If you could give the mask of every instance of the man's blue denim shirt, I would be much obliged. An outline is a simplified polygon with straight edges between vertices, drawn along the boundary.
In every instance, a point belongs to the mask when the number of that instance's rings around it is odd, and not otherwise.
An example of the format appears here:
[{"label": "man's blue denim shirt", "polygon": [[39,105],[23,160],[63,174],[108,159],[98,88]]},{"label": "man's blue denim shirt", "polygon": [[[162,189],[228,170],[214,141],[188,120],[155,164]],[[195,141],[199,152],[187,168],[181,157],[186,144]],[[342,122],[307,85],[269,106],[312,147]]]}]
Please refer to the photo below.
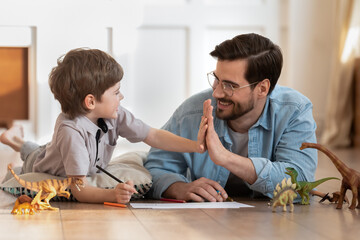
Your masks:
[{"label": "man's blue denim shirt", "polygon": [[[286,87],[276,86],[272,93],[268,96],[264,110],[257,122],[249,129],[248,156],[252,161],[256,171],[257,179],[253,185],[247,184],[249,188],[271,198],[276,185],[289,176],[284,173],[286,167],[293,167],[299,172],[298,181],[314,181],[317,164],[317,153],[315,149],[299,150],[302,142],[316,142],[316,125],[312,113],[313,108],[310,100],[295,90]],[[149,193],[151,197],[158,199],[167,188],[172,184],[179,181],[188,182],[204,177],[219,182],[223,188],[226,184],[229,174],[229,170],[214,164],[207,153],[186,153],[170,152],[153,148],[149,152],[145,166],[151,173],[153,180],[153,185]],[[196,141],[203,110],[203,102],[211,97],[214,110],[217,105],[212,95],[212,89],[208,89],[195,95],[186,100],[175,112],[163,128],[177,135]],[[215,117],[214,111],[214,127],[225,149],[232,150],[232,143],[228,131],[227,122]]]}]

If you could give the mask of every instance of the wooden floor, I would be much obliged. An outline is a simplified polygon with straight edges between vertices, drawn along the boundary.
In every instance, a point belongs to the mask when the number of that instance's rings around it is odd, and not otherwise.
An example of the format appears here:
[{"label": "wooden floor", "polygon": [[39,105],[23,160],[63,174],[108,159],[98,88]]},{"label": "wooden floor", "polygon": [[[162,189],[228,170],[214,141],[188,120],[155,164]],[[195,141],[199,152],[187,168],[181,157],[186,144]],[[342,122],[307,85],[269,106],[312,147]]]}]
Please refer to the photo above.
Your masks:
[{"label": "wooden floor", "polygon": [[[156,210],[112,207],[99,204],[63,203],[52,203],[54,207],[59,207],[60,211],[44,211],[31,216],[19,216],[10,214],[15,198],[4,192],[0,192],[0,239],[24,239],[28,240],[51,239],[160,239],[169,240],[182,239],[309,239],[322,239],[326,240],[337,239],[359,239],[360,233],[360,222],[359,209],[349,210],[346,204],[342,210],[335,209],[335,204],[327,203],[318,203],[319,199],[313,198],[309,206],[295,205],[294,213],[284,212],[279,208],[274,214],[268,205],[268,201],[252,201],[248,199],[234,199],[243,203],[256,206],[254,208],[220,209]],[[360,150],[352,149],[336,150],[335,153],[350,167],[360,170]],[[319,162],[316,178],[335,176],[342,178],[330,160],[320,153]],[[340,181],[331,180],[319,186],[318,190],[325,192],[339,191]],[[2,175],[9,158],[3,147],[0,151]],[[353,198],[348,191],[348,198]]]}]

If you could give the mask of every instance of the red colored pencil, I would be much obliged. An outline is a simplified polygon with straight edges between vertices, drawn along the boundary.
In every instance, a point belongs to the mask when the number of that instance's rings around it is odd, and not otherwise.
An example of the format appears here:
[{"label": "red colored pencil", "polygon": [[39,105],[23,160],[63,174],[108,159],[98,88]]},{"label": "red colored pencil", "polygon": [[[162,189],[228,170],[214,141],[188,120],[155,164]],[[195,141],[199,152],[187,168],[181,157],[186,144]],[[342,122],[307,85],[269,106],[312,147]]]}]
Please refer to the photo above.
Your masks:
[{"label": "red colored pencil", "polygon": [[161,198],[160,201],[174,202],[179,203],[184,203],[187,201],[183,200],[171,199],[164,198]]},{"label": "red colored pencil", "polygon": [[104,205],[114,206],[119,207],[126,208],[127,206],[123,204],[117,203],[104,202]]}]

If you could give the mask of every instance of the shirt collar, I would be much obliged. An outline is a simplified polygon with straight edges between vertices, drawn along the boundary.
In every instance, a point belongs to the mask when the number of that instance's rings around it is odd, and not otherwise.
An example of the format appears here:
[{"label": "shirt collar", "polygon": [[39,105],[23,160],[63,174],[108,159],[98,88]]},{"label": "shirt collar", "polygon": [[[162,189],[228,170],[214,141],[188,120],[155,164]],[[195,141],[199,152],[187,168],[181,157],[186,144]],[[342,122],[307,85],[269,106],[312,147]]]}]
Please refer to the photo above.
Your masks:
[{"label": "shirt collar", "polygon": [[[82,128],[86,130],[89,133],[95,137],[96,137],[96,134],[99,129],[101,130],[100,127],[93,123],[90,119],[85,116],[79,116],[78,119],[78,123],[81,124]],[[114,122],[108,119],[104,119],[105,123],[107,124],[108,130],[108,131],[114,128],[113,123]]]},{"label": "shirt collar", "polygon": [[258,120],[251,128],[252,128],[256,127],[261,126],[265,129],[267,130],[271,129],[271,118],[270,116],[271,112],[269,111],[270,97],[271,96],[267,96],[266,102],[264,107],[263,111]]}]

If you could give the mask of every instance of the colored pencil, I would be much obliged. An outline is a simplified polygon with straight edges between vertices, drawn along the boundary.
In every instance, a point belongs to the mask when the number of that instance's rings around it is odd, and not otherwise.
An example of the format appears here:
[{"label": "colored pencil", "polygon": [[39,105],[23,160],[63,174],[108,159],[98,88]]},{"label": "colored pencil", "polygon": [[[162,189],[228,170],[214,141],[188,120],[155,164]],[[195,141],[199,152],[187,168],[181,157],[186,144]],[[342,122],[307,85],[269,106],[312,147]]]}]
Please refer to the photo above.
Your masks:
[{"label": "colored pencil", "polygon": [[119,207],[126,208],[127,206],[125,204],[115,203],[108,202],[104,202],[104,205],[114,206]]},{"label": "colored pencil", "polygon": [[160,201],[174,202],[179,203],[184,203],[187,201],[183,200],[171,199],[164,198],[161,198]]}]

